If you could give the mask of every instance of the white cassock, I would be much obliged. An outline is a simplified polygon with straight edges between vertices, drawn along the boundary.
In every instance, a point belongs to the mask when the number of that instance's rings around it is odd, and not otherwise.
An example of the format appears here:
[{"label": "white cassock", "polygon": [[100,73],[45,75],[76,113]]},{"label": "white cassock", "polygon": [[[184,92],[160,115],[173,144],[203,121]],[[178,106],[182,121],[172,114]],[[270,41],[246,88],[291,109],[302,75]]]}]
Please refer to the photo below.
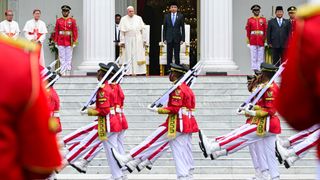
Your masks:
[{"label": "white cassock", "polygon": [[46,26],[46,25],[43,21],[39,20],[35,21],[36,20],[32,19],[28,21],[27,21],[23,29],[25,38],[29,40],[30,41],[39,41],[41,45],[41,49],[39,61],[40,65],[45,66],[44,59],[43,44],[45,40],[46,36],[46,35],[48,32]]},{"label": "white cassock", "polygon": [[13,38],[13,39],[17,39],[19,35],[20,31],[19,26],[17,22],[12,20],[11,22],[6,20],[5,20],[0,23],[0,34],[6,37]]},{"label": "white cassock", "polygon": [[[125,57],[123,61],[128,62],[131,58],[132,60],[132,65],[130,69],[129,74],[146,74],[146,65],[145,54],[143,38],[144,23],[141,17],[137,15],[135,15],[131,17],[127,15],[122,18],[121,19],[119,26],[120,32],[120,43],[124,43],[125,45],[124,52],[125,50]],[[124,62],[120,62],[121,64]]]}]

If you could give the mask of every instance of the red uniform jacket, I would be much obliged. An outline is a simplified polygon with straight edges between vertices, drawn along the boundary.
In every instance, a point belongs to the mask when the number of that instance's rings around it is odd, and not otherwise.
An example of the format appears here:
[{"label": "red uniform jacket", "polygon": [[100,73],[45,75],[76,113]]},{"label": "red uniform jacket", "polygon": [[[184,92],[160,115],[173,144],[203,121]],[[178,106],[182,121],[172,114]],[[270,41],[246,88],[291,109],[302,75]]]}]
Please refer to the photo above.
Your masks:
[{"label": "red uniform jacket", "polygon": [[[181,133],[180,122],[181,117],[179,117],[179,111],[182,111],[182,117],[183,128],[182,133],[192,133],[193,131],[194,125],[190,123],[192,122],[188,116],[188,108],[192,106],[191,101],[192,98],[188,89],[190,89],[184,82],[183,84],[179,86],[176,90],[172,92],[169,96],[167,107],[161,108],[157,111],[161,114],[177,114],[178,118],[176,122],[176,131]],[[160,126],[164,126],[168,127],[169,117],[168,117],[165,123],[164,123]],[[183,113],[183,112],[187,111],[187,113]]]},{"label": "red uniform jacket", "polygon": [[121,113],[121,117],[122,129],[124,130],[128,129],[128,123],[126,117],[124,113],[124,104],[125,96],[121,87],[119,84],[117,84],[118,90],[119,103],[118,103],[120,107]]},{"label": "red uniform jacket", "polygon": [[110,132],[119,132],[123,129],[122,128],[119,118],[115,115],[115,103],[116,97],[114,92],[111,86],[107,83],[105,83],[98,91],[96,96],[97,96],[96,104],[96,108],[97,109],[93,110],[93,113],[89,113],[89,115],[103,116],[107,116],[108,115],[110,119]]},{"label": "red uniform jacket", "polygon": [[[192,90],[189,86],[186,86],[187,91],[188,90],[190,96],[190,100],[189,103],[187,101],[187,107],[189,111],[190,124],[190,128],[191,132],[198,132],[199,130],[197,122],[194,115],[194,112],[196,108],[196,99],[194,94]],[[183,85],[185,85],[184,83]]]},{"label": "red uniform jacket", "polygon": [[275,105],[275,99],[277,96],[279,92],[279,88],[277,84],[276,83],[272,83],[272,84],[268,89],[257,103],[256,105],[260,106],[262,111],[263,111],[268,113],[267,116],[270,116],[270,121],[269,132],[276,134],[280,134],[281,132],[281,128],[280,121],[277,115],[276,114],[276,110],[277,112]]},{"label": "red uniform jacket", "polygon": [[[315,124],[320,123],[320,115],[319,111],[320,103],[320,66],[319,62],[320,56],[319,52],[320,48],[320,42],[315,40],[320,38],[320,8],[317,9],[308,7],[314,10],[307,14],[303,17],[299,17],[297,21],[295,34],[291,40],[286,57],[288,60],[284,71],[282,77],[280,92],[277,104],[278,111],[292,127],[300,131],[308,128]],[[320,157],[320,152],[318,146],[318,157]]]},{"label": "red uniform jacket", "polygon": [[3,77],[0,82],[0,157],[1,161],[0,166],[0,179],[11,180],[43,179],[61,164],[61,156],[58,149],[55,133],[49,130],[49,115],[47,97],[40,78],[39,67],[37,56],[39,49],[34,45],[21,40],[15,41],[8,39],[2,39],[0,36],[0,76]]},{"label": "red uniform jacket", "polygon": [[262,17],[250,17],[247,21],[246,27],[247,37],[247,43],[251,45],[264,46],[265,41],[266,39],[267,23],[266,18]]},{"label": "red uniform jacket", "polygon": [[62,46],[72,46],[72,45],[77,43],[78,39],[78,32],[77,27],[76,20],[70,17],[66,18],[62,17],[56,20],[55,30],[54,41],[55,41],[57,45]]},{"label": "red uniform jacket", "polygon": [[51,86],[48,90],[48,102],[50,115],[54,124],[53,123],[54,128],[53,130],[58,133],[62,131],[62,127],[61,125],[59,112],[60,110],[60,100],[58,95],[54,88]]},{"label": "red uniform jacket", "polygon": [[296,27],[296,19],[290,19],[291,27],[291,37],[294,35]]}]

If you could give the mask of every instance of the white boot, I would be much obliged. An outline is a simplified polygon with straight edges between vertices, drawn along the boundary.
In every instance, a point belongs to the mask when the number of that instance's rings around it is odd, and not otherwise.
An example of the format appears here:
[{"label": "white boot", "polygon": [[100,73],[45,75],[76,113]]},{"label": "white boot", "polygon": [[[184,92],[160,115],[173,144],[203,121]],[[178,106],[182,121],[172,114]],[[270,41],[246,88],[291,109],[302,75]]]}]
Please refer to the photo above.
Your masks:
[{"label": "white boot", "polygon": [[216,141],[208,139],[206,135],[203,134],[201,130],[199,130],[199,134],[200,144],[199,142],[200,147],[203,152],[205,157],[206,157],[210,154],[211,154],[215,151],[216,151],[220,150],[220,146],[219,145]]},{"label": "white boot", "polygon": [[296,156],[295,152],[291,149],[289,149],[289,150],[285,148],[282,146],[281,145],[279,141],[277,141],[276,144],[276,149],[278,153],[281,157],[281,159],[284,161],[285,160],[291,156]]},{"label": "white boot", "polygon": [[291,167],[293,164],[294,166],[294,162],[300,159],[299,157],[295,155],[296,156],[291,156],[284,161],[284,165],[287,169]]},{"label": "white boot", "polygon": [[261,180],[271,180],[271,177],[268,170],[266,170],[262,172],[261,175]]},{"label": "white boot", "polygon": [[150,165],[152,166],[152,164],[150,160],[147,159],[143,161],[139,164],[138,164],[137,168],[138,172],[142,171],[143,169]]},{"label": "white boot", "polygon": [[87,169],[87,167],[90,161],[84,160],[86,159],[81,159],[81,160],[74,162],[76,163],[71,164],[69,164],[79,172],[82,173],[86,173]]},{"label": "white boot", "polygon": [[281,139],[278,135],[277,137],[277,141],[279,141],[280,145],[286,148],[290,147],[290,141],[287,139]]},{"label": "white boot", "polygon": [[141,162],[141,159],[139,158],[135,159],[134,159],[130,161],[128,163],[127,162],[125,166],[126,166],[128,171],[131,173],[134,171]]},{"label": "white boot", "polygon": [[116,150],[112,148],[111,150],[113,155],[113,156],[117,162],[117,163],[119,167],[120,168],[121,168],[127,164],[127,163],[133,159],[131,156],[132,155],[127,154],[129,155],[122,155],[116,151]]},{"label": "white boot", "polygon": [[217,159],[222,156],[226,156],[227,154],[227,153],[226,149],[221,150],[217,151],[216,151],[211,154],[212,155],[211,158],[213,160]]}]

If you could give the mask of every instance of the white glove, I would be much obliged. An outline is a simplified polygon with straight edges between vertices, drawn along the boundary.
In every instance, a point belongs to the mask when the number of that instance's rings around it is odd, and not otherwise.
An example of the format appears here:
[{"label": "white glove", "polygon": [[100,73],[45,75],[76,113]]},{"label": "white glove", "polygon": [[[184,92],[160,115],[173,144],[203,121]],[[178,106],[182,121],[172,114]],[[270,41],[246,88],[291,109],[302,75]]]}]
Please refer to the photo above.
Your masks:
[{"label": "white glove", "polygon": [[180,45],[182,45],[184,42],[185,41],[180,41]]},{"label": "white glove", "polygon": [[55,43],[55,47],[58,48],[58,45],[56,44]]},{"label": "white glove", "polygon": [[[251,116],[256,116],[256,111],[250,109],[250,108],[252,105],[253,104],[248,104],[247,108],[245,109],[245,113]],[[250,107],[250,105],[251,105],[251,106]]]},{"label": "white glove", "polygon": [[268,46],[267,42],[265,42],[264,45],[266,48]]},{"label": "white glove", "polygon": [[83,115],[87,115],[88,114],[88,110],[86,109],[84,110],[80,110],[80,114]]},{"label": "white glove", "polygon": [[76,46],[76,44],[74,44],[73,43],[72,48],[75,48]]},{"label": "white glove", "polygon": [[237,109],[237,115],[245,115],[245,111],[243,110]]},{"label": "white glove", "polygon": [[250,44],[247,44],[247,47],[250,48]]},{"label": "white glove", "polygon": [[155,107],[151,107],[151,105],[148,105],[148,110],[150,110],[152,112],[158,112],[158,108],[154,106]]},{"label": "white glove", "polygon": [[96,104],[95,103],[88,106],[88,107],[92,109],[96,109]]},{"label": "white glove", "polygon": [[165,41],[162,42],[166,45],[167,43],[166,39]]}]

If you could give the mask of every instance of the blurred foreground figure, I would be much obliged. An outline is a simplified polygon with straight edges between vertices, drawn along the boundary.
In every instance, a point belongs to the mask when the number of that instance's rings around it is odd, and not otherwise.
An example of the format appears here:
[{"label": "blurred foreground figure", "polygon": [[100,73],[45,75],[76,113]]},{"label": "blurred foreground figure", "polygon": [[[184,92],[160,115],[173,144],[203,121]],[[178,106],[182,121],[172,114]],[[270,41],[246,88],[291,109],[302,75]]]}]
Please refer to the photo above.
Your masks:
[{"label": "blurred foreground figure", "polygon": [[58,149],[54,132],[50,130],[50,125],[47,98],[40,79],[38,53],[39,55],[39,49],[37,45],[19,40],[13,41],[7,38],[0,37],[0,74],[1,78],[0,83],[0,155],[1,162],[0,167],[0,179],[14,180],[45,179],[56,167],[60,165],[61,159]]},{"label": "blurred foreground figure", "polygon": [[[304,130],[320,122],[319,106],[320,104],[320,65],[319,61],[320,57],[320,42],[314,40],[320,38],[320,6],[312,6],[302,7],[297,14],[298,19],[296,26],[295,33],[293,37],[287,53],[288,62],[283,73],[279,96],[277,104],[278,111],[292,127],[298,130]],[[318,171],[318,178],[319,180],[320,168],[320,161],[319,160]],[[320,154],[319,143],[318,145],[318,157]]]}]

